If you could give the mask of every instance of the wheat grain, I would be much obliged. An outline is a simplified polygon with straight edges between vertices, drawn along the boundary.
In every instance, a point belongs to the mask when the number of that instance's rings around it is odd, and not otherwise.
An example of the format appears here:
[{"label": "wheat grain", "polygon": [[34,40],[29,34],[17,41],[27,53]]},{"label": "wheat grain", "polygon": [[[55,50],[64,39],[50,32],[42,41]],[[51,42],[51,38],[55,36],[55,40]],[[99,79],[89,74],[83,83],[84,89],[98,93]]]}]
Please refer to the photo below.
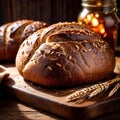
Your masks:
[{"label": "wheat grain", "polygon": [[98,88],[91,93],[90,92],[89,98],[91,98],[97,95],[103,91],[107,89],[108,89],[109,85],[106,81],[105,83],[102,83],[98,85]]},{"label": "wheat grain", "polygon": [[[75,101],[82,98],[88,97],[89,99],[101,93],[109,88],[109,86],[115,83],[117,83],[114,89],[110,92],[109,96],[111,96],[120,88],[120,84],[119,80],[120,82],[120,78],[118,75],[116,78],[108,81],[97,84],[87,87],[84,88],[80,90],[78,90],[75,92],[67,96],[66,101],[68,102]],[[119,81],[119,85],[118,83]]]},{"label": "wheat grain", "polygon": [[115,86],[110,92],[108,96],[108,98],[112,96],[117,92],[120,87],[120,82],[115,85]]},{"label": "wheat grain", "polygon": [[66,101],[70,102],[71,101],[77,100],[81,98],[86,97],[88,95],[93,91],[99,87],[99,84],[94,84],[96,85],[93,85],[89,87],[84,88],[75,92],[67,97],[66,100]]},{"label": "wheat grain", "polygon": [[109,88],[109,84],[106,82],[104,83],[98,84],[98,88],[91,93],[90,94],[88,98],[90,99],[91,98],[97,95],[105,90],[107,90]]}]

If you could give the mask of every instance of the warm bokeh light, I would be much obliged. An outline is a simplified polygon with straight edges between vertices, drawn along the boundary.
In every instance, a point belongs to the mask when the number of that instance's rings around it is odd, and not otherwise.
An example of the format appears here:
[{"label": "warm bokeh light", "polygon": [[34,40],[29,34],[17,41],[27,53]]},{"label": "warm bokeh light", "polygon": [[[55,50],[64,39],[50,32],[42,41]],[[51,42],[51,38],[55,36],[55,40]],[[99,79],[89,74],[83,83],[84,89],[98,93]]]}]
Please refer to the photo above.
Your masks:
[{"label": "warm bokeh light", "polygon": [[97,27],[99,24],[98,19],[94,18],[92,18],[91,22],[93,27]]},{"label": "warm bokeh light", "polygon": [[90,21],[91,21],[92,17],[91,19],[91,15],[87,15],[87,20]]},{"label": "warm bokeh light", "polygon": [[100,34],[104,34],[105,32],[105,30],[103,24],[101,24],[98,26]]},{"label": "warm bokeh light", "polygon": [[78,20],[79,24],[86,24],[90,26],[92,30],[93,30],[101,35],[101,37],[107,41],[112,47],[114,49],[115,44],[117,36],[117,31],[116,27],[117,27],[115,22],[117,22],[110,16],[104,16],[104,14],[94,13],[90,13],[85,16],[84,14],[84,17],[80,17]]},{"label": "warm bokeh light", "polygon": [[107,33],[105,33],[105,27],[103,23],[100,23],[99,18],[100,15],[98,13],[92,14],[93,13],[89,14],[86,16],[87,17],[83,19],[85,20],[79,20],[79,24],[82,24],[83,22],[91,26],[94,31],[99,33],[100,34],[104,36],[102,37],[106,37],[107,35]]},{"label": "warm bokeh light", "polygon": [[98,1],[97,6],[102,6],[102,5],[101,1]]},{"label": "warm bokeh light", "polygon": [[99,16],[98,12],[97,14],[96,12],[95,17],[98,18]]}]

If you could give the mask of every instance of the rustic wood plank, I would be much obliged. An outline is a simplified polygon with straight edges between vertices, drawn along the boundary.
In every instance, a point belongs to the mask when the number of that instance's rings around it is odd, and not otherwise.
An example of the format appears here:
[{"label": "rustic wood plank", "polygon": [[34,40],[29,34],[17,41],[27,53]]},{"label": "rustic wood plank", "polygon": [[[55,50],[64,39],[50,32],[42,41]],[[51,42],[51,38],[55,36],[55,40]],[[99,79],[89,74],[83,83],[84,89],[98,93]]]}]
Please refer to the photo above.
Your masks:
[{"label": "rustic wood plank", "polygon": [[61,22],[66,21],[77,21],[78,14],[80,10],[81,6],[80,3],[81,5],[81,1],[79,0],[52,0],[51,7],[51,23],[55,23],[61,21]]},{"label": "rustic wood plank", "polygon": [[37,20],[44,21],[49,23],[50,19],[50,0],[12,0],[12,10],[13,18],[14,20],[21,19],[32,19]]},{"label": "rustic wood plank", "polygon": [[29,107],[26,105],[20,103],[10,98],[0,98],[0,120],[30,120],[28,119],[35,120],[41,120],[39,119],[44,120],[61,120],[63,119],[57,116],[55,116],[46,112],[39,110]]},{"label": "rustic wood plank", "polygon": [[80,1],[82,0],[1,0],[1,2],[0,7],[1,5],[0,13],[1,19],[0,24],[6,23],[6,22],[10,21],[14,21],[19,19],[23,19],[27,18],[28,19],[41,20],[47,22],[51,24],[56,22],[65,21],[72,21],[77,20],[78,13],[80,8]]},{"label": "rustic wood plank", "polygon": [[0,3],[0,25],[1,25],[7,22],[11,21],[12,16],[11,9],[12,5],[11,7],[11,2],[10,1],[12,0],[1,0]]},{"label": "rustic wood plank", "polygon": [[81,89],[81,85],[80,87],[69,88],[65,89],[54,89],[48,88],[25,81],[23,77],[20,75],[15,67],[8,64],[9,65],[5,65],[10,73],[10,79],[7,79],[3,80],[3,84],[1,84],[2,87],[4,92],[6,92],[6,95],[9,95],[15,98],[21,102],[30,106],[37,109],[41,109],[53,114],[57,115],[70,119],[91,119],[96,117],[102,115],[117,111],[118,110],[120,110],[120,95],[119,97],[120,90],[112,97],[108,99],[106,99],[106,95],[109,93],[107,91],[103,94],[92,99],[85,100],[85,101],[81,103],[67,102],[66,101],[66,97],[71,93],[79,89]]}]

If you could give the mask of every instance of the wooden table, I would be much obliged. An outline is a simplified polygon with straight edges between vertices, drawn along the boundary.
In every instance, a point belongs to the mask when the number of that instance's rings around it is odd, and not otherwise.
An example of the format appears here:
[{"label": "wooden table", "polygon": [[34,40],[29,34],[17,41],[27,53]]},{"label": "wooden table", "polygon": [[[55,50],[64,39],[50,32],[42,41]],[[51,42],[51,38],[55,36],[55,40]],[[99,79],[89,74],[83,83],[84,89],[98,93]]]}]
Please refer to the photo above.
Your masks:
[{"label": "wooden table", "polygon": [[25,105],[21,103],[16,100],[14,100],[11,98],[0,96],[0,120],[63,120],[63,119],[59,117],[43,111],[32,108],[29,106]]},{"label": "wooden table", "polygon": [[[41,110],[39,110],[32,108],[29,106],[23,104],[17,101],[10,98],[1,96],[0,99],[0,120],[64,120],[64,119],[58,116],[56,116],[54,115]],[[101,116],[97,118],[93,119],[96,120],[120,120],[120,111],[113,113],[107,115]]]}]

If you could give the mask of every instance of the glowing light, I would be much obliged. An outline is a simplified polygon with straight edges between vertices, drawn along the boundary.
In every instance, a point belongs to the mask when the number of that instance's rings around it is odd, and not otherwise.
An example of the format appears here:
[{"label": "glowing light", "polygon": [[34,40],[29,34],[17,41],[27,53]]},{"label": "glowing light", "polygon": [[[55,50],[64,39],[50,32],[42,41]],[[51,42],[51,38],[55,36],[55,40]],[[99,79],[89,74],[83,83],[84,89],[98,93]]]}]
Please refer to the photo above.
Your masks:
[{"label": "glowing light", "polygon": [[81,26],[83,24],[80,20],[79,23]]},{"label": "glowing light", "polygon": [[97,19],[99,16],[99,14],[96,13],[95,16]]},{"label": "glowing light", "polygon": [[95,27],[99,25],[99,21],[95,18],[93,18],[91,22],[93,27]]},{"label": "glowing light", "polygon": [[101,34],[102,32],[102,35],[105,31],[105,29],[103,27],[100,31]]},{"label": "glowing light", "polygon": [[102,6],[102,3],[98,1],[97,6]]},{"label": "glowing light", "polygon": [[105,30],[103,24],[100,24],[99,27],[100,33],[103,34],[105,33]]},{"label": "glowing light", "polygon": [[87,15],[87,20],[90,21],[91,21],[91,15]]}]

